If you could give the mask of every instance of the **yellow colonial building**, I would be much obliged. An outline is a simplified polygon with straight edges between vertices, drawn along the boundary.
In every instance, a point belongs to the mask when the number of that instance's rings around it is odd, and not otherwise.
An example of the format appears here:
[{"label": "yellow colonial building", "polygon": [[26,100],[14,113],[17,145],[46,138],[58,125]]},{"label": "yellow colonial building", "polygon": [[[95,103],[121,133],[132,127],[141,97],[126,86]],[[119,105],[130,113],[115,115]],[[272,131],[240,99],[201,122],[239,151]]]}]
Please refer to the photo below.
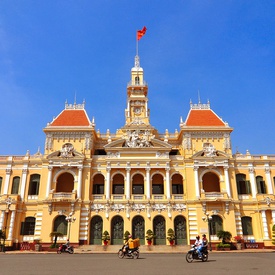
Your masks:
[{"label": "yellow colonial building", "polygon": [[23,156],[0,156],[0,227],[6,234],[5,244],[7,249],[29,249],[28,245],[38,238],[46,248],[53,242],[52,232],[64,233],[63,239],[69,238],[74,245],[102,245],[102,234],[106,229],[110,234],[110,244],[122,244],[125,232],[129,231],[135,238],[140,238],[141,244],[146,244],[146,230],[151,229],[155,235],[153,245],[168,245],[167,232],[170,227],[175,231],[177,245],[188,244],[194,240],[196,235],[204,233],[209,234],[212,242],[218,241],[216,234],[221,229],[243,237],[245,242],[267,247],[272,245],[272,227],[275,222],[275,200],[274,193],[275,171],[275,156],[268,155],[232,154],[231,141],[231,133],[233,129],[212,110],[209,103],[190,104],[190,109],[184,120],[180,119],[179,129],[174,132],[159,133],[150,123],[149,97],[148,86],[144,79],[144,72],[140,65],[139,57],[136,55],[134,66],[131,70],[131,78],[127,86],[127,102],[125,112],[125,124],[115,133],[108,132],[103,134],[96,130],[94,118],[91,121],[85,110],[85,104],[65,104],[65,109],[44,128],[45,138],[45,146],[44,153],[38,152],[34,155],[27,154]]}]

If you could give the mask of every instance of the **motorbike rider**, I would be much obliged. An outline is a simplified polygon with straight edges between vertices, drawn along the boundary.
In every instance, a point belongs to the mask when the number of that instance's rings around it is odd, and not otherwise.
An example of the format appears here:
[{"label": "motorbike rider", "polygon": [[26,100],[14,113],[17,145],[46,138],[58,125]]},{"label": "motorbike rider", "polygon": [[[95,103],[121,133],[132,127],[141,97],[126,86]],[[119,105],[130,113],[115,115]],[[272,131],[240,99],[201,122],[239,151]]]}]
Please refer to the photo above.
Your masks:
[{"label": "motorbike rider", "polygon": [[203,233],[202,238],[199,245],[197,250],[198,252],[199,258],[203,257],[202,256],[202,253],[203,249],[207,247],[208,245],[208,241],[205,234],[204,235]]},{"label": "motorbike rider", "polygon": [[124,249],[127,254],[128,254],[129,248],[129,244],[132,240],[133,242],[132,235],[128,235],[128,240],[126,240],[126,242],[124,244]]},{"label": "motorbike rider", "polygon": [[196,247],[197,252],[200,257],[200,252],[199,251],[201,244],[200,236],[198,234],[196,237],[196,240],[194,244]]},{"label": "motorbike rider", "polygon": [[63,246],[65,251],[68,251],[69,246],[70,248],[70,242],[68,238],[66,242]]}]

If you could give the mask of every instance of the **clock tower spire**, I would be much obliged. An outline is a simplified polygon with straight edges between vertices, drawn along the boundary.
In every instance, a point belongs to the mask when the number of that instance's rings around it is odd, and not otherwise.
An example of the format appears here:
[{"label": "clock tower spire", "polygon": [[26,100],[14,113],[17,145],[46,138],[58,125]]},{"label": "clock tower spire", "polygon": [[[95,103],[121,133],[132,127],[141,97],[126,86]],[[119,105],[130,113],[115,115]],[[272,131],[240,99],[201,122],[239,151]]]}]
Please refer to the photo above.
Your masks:
[{"label": "clock tower spire", "polygon": [[131,70],[131,79],[127,86],[127,107],[125,111],[126,123],[127,126],[134,125],[150,125],[150,119],[149,115],[150,115],[148,107],[148,97],[147,99],[148,88],[147,84],[144,80],[144,75],[143,68],[140,67],[140,60],[138,54],[135,57],[135,62],[134,66]]}]

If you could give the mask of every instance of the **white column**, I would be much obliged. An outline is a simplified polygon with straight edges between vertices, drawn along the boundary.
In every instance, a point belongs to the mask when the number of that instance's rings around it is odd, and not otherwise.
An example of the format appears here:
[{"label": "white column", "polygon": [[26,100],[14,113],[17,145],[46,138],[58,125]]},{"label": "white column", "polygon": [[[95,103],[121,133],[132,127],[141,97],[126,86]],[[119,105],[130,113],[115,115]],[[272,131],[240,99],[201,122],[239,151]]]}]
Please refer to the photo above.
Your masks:
[{"label": "white column", "polygon": [[145,168],[146,172],[146,198],[149,199],[151,198],[151,194],[150,181],[150,172],[151,168]]},{"label": "white column", "polygon": [[199,182],[198,171],[199,167],[194,167],[194,175],[195,185],[196,197],[198,198],[200,197]]},{"label": "white column", "polygon": [[230,184],[228,171],[228,167],[226,167],[228,166],[224,167],[225,181],[227,193],[229,198],[231,198],[231,193]]},{"label": "white column", "polygon": [[264,236],[263,235],[264,239],[268,240],[266,239],[270,239],[268,231],[268,226],[266,217],[266,213],[265,210],[262,210],[261,213],[262,217],[262,221]]},{"label": "white column", "polygon": [[8,194],[9,183],[10,181],[11,171],[13,170],[9,169],[6,169],[6,175],[4,188],[3,193],[4,195]]},{"label": "white column", "polygon": [[3,230],[4,225],[5,211],[6,210],[2,210],[1,212],[0,221],[0,230]]},{"label": "white column", "polygon": [[170,169],[168,166],[166,169],[166,193],[167,199],[171,199],[171,195],[170,180]]},{"label": "white column", "polygon": [[26,185],[27,175],[28,170],[27,169],[27,165],[24,165],[24,167],[22,171],[22,182],[20,192],[21,196],[21,200],[24,200],[25,194]]},{"label": "white column", "polygon": [[106,199],[109,200],[110,198],[110,176],[111,168],[107,168],[106,171],[107,171],[106,184]]},{"label": "white column", "polygon": [[49,195],[51,188],[52,175],[52,171],[53,167],[49,166],[48,169],[48,176],[47,183],[46,194],[46,198],[50,197],[49,196]]},{"label": "white column", "polygon": [[82,194],[81,190],[82,192],[82,175],[83,167],[79,167],[78,170],[78,183],[77,194],[77,198],[81,199]]},{"label": "white column", "polygon": [[11,240],[12,240],[14,226],[15,216],[16,210],[12,210],[11,213],[11,215],[9,227],[8,233],[9,231],[8,238],[6,239]]},{"label": "white column", "polygon": [[270,171],[270,168],[268,164],[266,164],[265,167],[265,174],[267,185],[267,193],[269,194],[273,194],[274,192],[272,182]]},{"label": "white column", "polygon": [[131,187],[130,189],[131,185],[130,178],[130,174],[131,168],[126,168],[126,189],[125,187],[126,191],[125,189],[126,193],[126,199],[129,200],[131,195],[131,191],[130,193]]},{"label": "white column", "polygon": [[254,169],[252,166],[250,169],[249,167],[249,172],[251,187],[252,194],[252,198],[256,198],[257,191],[256,190],[256,183],[254,175]]}]

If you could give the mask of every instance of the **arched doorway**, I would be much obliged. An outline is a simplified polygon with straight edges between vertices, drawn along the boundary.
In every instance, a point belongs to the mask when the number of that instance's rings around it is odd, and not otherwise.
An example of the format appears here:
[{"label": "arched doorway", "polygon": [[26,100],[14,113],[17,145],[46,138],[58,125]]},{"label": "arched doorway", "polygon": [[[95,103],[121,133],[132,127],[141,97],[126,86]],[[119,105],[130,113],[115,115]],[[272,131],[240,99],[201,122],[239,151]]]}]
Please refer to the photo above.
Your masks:
[{"label": "arched doorway", "polygon": [[216,236],[218,231],[223,230],[223,221],[221,217],[217,215],[213,215],[212,217],[212,221],[210,223],[210,231],[211,235]]},{"label": "arched doorway", "polygon": [[174,220],[174,224],[176,240],[176,244],[179,245],[186,245],[187,243],[187,236],[186,225],[186,221],[185,217],[181,216],[177,216]]},{"label": "arched doorway", "polygon": [[72,174],[66,172],[66,173],[61,174],[58,178],[56,184],[56,192],[59,192],[72,193],[72,192],[74,189],[74,178]]},{"label": "arched doorway", "polygon": [[133,238],[139,238],[140,240],[140,244],[143,245],[145,244],[145,225],[144,218],[140,216],[135,216],[132,221],[132,232]]},{"label": "arched doorway", "polygon": [[212,172],[207,172],[209,173],[204,174],[202,178],[202,186],[204,191],[207,192],[220,192],[220,185],[219,178],[216,174]]},{"label": "arched doorway", "polygon": [[100,216],[96,216],[92,218],[90,225],[90,244],[97,245],[101,245],[102,243],[102,235],[103,221],[101,217]]},{"label": "arched doorway", "polygon": [[164,217],[160,216],[156,216],[153,221],[153,233],[154,231],[156,238],[155,236],[154,243],[156,245],[165,245],[166,243],[166,228],[165,221]]},{"label": "arched doorway", "polygon": [[116,216],[112,219],[111,228],[111,244],[116,245],[121,244],[121,245],[123,244],[124,226],[124,222],[122,217],[120,216]]},{"label": "arched doorway", "polygon": [[53,231],[62,233],[65,237],[67,235],[68,225],[68,221],[66,220],[66,216],[64,215],[59,215],[61,216],[57,216],[54,221]]}]

